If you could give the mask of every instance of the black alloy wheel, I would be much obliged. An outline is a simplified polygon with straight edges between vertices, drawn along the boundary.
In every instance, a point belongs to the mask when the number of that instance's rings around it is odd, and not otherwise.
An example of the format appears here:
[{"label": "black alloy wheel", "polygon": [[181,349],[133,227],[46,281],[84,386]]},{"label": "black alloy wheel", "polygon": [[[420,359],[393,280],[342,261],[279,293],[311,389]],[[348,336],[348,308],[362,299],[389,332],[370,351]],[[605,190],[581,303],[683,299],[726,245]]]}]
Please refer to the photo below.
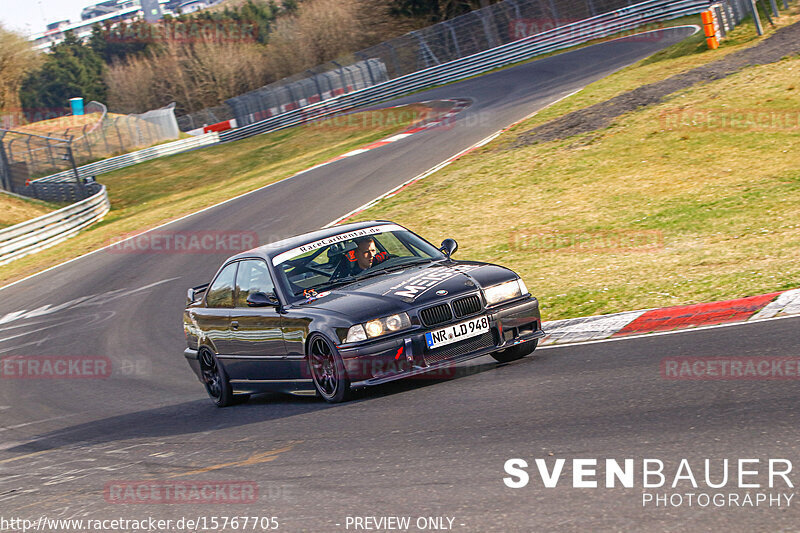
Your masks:
[{"label": "black alloy wheel", "polygon": [[317,391],[325,400],[331,403],[338,403],[349,399],[351,394],[350,383],[347,377],[342,360],[335,348],[325,336],[317,334],[309,342],[309,354],[308,359],[310,372]]},{"label": "black alloy wheel", "polygon": [[224,407],[234,404],[234,398],[228,377],[216,356],[210,350],[204,349],[200,351],[200,363],[203,382],[207,392],[214,404],[220,407]]}]

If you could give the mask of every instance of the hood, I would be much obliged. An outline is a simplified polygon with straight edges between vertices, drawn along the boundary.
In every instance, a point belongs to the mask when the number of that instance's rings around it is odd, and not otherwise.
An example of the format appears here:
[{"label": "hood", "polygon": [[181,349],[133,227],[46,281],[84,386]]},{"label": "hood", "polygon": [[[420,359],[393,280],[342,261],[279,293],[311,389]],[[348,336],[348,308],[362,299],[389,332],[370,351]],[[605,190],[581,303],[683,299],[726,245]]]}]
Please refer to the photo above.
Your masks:
[{"label": "hood", "polygon": [[324,292],[315,299],[302,305],[338,312],[349,317],[355,322],[359,322],[437,303],[460,295],[474,292],[478,289],[518,278],[513,271],[496,265],[474,262],[455,262],[449,263],[439,262],[416,266],[367,279],[328,292]]}]

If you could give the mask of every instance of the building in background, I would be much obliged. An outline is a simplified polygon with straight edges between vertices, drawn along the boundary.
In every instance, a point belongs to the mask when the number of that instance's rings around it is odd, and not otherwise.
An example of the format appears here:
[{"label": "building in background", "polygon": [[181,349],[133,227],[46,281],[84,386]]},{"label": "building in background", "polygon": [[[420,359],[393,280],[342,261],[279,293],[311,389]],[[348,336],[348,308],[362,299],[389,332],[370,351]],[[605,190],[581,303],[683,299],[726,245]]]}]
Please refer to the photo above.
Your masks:
[{"label": "building in background", "polygon": [[164,14],[174,15],[197,11],[218,4],[221,0],[156,0],[107,0],[85,7],[81,13],[81,20],[77,22],[63,21],[54,22],[47,25],[47,29],[43,32],[32,34],[28,39],[34,43],[34,48],[38,50],[47,50],[54,44],[63,42],[65,32],[70,31],[80,39],[88,39],[95,24],[122,22],[128,23],[137,20],[143,19],[149,22],[156,22],[162,18]]}]

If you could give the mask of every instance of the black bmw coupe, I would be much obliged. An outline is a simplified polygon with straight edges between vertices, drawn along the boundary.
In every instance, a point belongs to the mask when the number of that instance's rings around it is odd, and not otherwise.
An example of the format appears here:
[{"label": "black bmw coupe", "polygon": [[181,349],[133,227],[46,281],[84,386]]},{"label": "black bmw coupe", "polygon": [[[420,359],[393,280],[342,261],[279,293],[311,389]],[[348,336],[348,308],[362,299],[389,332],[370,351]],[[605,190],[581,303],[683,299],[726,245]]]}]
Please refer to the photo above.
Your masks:
[{"label": "black bmw coupe", "polygon": [[530,355],[543,335],[538,304],[516,272],[497,265],[450,259],[458,244],[449,238],[438,248],[404,227],[388,221],[370,221],[337,226],[268,244],[231,257],[220,268],[210,283],[189,289],[184,317],[184,328],[188,347],[183,354],[213,400],[220,407],[239,402],[253,393],[276,391],[321,396],[330,403],[347,400],[352,389],[452,368],[455,364],[487,354],[503,364]]}]

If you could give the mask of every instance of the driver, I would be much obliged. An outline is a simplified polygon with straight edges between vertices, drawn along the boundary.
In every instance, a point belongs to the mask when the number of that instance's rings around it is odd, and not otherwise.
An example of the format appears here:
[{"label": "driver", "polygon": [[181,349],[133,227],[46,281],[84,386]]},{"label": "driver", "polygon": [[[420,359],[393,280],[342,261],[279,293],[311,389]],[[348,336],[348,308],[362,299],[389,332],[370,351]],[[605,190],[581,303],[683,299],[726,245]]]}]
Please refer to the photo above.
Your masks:
[{"label": "driver", "polygon": [[375,261],[378,251],[374,239],[370,237],[364,237],[355,241],[357,245],[355,252],[357,269],[353,269],[352,274],[357,274],[362,271],[372,267],[374,263],[379,263],[380,261]]},{"label": "driver", "polygon": [[389,255],[385,252],[378,252],[374,238],[370,237],[363,237],[355,240],[356,245],[356,249],[352,251],[354,259],[345,256],[331,278],[336,278],[354,276],[385,260]]}]

